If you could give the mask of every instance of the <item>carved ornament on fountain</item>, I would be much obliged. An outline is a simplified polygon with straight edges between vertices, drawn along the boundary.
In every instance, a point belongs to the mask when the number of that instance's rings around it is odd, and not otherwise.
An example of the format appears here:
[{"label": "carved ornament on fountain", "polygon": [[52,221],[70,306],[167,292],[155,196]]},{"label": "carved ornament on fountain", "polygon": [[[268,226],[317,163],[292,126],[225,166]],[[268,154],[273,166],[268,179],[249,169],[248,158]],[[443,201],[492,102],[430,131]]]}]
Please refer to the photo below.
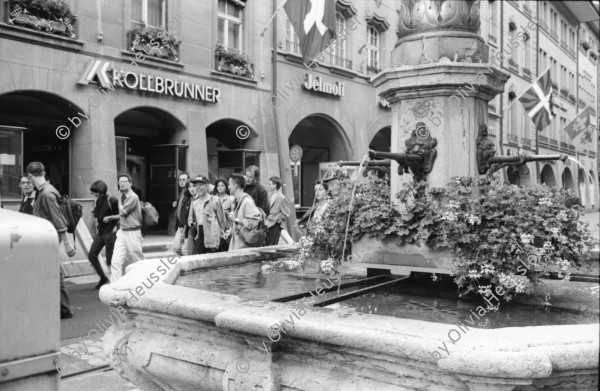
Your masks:
[{"label": "carved ornament on fountain", "polygon": [[480,0],[402,0],[400,3],[398,29],[397,33],[399,38],[392,53],[392,64],[396,67],[411,66],[434,63],[488,63],[489,50],[484,40],[478,33],[480,25]]},{"label": "carved ornament on fountain", "polygon": [[411,34],[444,29],[449,29],[462,30],[477,33],[480,25],[480,4],[479,0],[402,0],[399,12],[398,37],[401,38]]}]

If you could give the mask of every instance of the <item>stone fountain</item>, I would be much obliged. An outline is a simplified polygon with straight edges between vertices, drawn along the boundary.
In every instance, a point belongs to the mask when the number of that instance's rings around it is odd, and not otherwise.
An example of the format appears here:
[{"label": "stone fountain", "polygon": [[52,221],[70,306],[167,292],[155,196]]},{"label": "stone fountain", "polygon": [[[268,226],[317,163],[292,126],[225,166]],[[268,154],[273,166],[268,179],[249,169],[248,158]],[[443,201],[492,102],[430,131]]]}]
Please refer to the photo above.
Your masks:
[{"label": "stone fountain", "polygon": [[[126,320],[109,328],[104,338],[104,346],[112,367],[121,375],[144,390],[288,390],[318,391],[323,390],[461,390],[480,391],[597,389],[599,324],[486,329],[471,329],[467,338],[452,346],[448,355],[436,354],[440,339],[452,325],[374,315],[340,313],[332,309],[308,307],[300,310],[286,303],[246,300],[236,296],[174,285],[181,274],[222,266],[240,265],[278,257],[292,248],[285,245],[164,260],[150,260],[137,264],[119,281],[101,288],[100,297],[105,304],[127,310]],[[424,177],[434,186],[443,186],[451,176],[477,176],[480,172],[479,161],[492,165],[512,162],[489,160],[494,156],[479,127],[487,121],[487,102],[502,91],[509,75],[488,65],[487,48],[479,34],[479,1],[403,1],[400,11],[399,40],[393,53],[393,66],[372,78],[379,94],[393,105],[392,150],[405,152],[380,157],[392,160],[392,170]],[[411,264],[389,266],[438,271],[446,266],[443,254],[413,253]],[[397,249],[373,253],[372,264],[398,262]],[[452,96],[468,85],[474,91],[457,102]],[[405,176],[392,176],[392,195],[396,191]],[[147,287],[152,275],[160,281]],[[363,258],[371,254],[365,244]],[[437,117],[439,124],[425,123]],[[481,153],[477,160],[478,137]]]}]

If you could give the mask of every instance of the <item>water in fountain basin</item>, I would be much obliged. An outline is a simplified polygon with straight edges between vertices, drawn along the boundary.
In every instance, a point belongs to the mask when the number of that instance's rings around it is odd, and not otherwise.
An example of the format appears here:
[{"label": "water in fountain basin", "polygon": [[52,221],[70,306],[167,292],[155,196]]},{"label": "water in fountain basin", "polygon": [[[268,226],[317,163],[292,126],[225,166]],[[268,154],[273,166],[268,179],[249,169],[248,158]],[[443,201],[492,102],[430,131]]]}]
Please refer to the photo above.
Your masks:
[{"label": "water in fountain basin", "polygon": [[[456,290],[450,287],[442,288],[434,283],[423,285],[406,280],[391,286],[337,303],[325,307],[344,313],[352,312],[444,323],[452,325],[469,318],[471,311],[477,313],[477,306],[487,306],[481,297],[475,296],[458,299]],[[516,301],[501,304],[499,312],[488,312],[472,327],[489,328],[548,325],[598,323],[598,284],[555,281],[546,281],[538,296],[519,295]],[[299,270],[292,271],[280,270],[263,273],[260,262],[246,265],[209,270],[180,276],[175,285],[228,294],[254,301],[270,301],[283,297],[312,291],[314,296],[316,288],[332,286],[323,275]],[[547,292],[551,295],[550,306],[539,306],[538,301]],[[344,274],[342,283],[356,281],[363,277],[351,274]],[[334,298],[337,294],[334,287],[332,292],[325,294],[321,298]],[[491,304],[497,304],[493,299]]]}]

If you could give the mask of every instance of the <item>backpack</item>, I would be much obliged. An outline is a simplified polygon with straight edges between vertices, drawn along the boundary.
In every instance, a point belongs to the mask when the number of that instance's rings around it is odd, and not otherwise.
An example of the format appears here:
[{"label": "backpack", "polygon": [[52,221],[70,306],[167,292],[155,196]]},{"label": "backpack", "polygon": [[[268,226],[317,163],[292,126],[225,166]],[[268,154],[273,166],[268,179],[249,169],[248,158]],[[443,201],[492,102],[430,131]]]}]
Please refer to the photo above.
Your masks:
[{"label": "backpack", "polygon": [[74,234],[77,226],[83,214],[83,209],[82,205],[75,201],[71,199],[66,195],[62,195],[59,202],[61,213],[65,218],[67,223],[67,232]]},{"label": "backpack", "polygon": [[[241,240],[244,244],[250,247],[259,247],[264,245],[267,237],[266,216],[265,212],[261,208],[257,206],[260,216],[258,223],[255,228],[249,228],[241,227],[238,232]],[[236,208],[236,216],[237,212],[241,206],[243,200],[239,200],[241,201]]]},{"label": "backpack", "polygon": [[158,224],[159,219],[159,215],[157,211],[153,205],[148,202],[144,202],[142,205],[142,224],[144,228],[152,227]]},{"label": "backpack", "polygon": [[83,213],[83,209],[82,205],[75,201],[71,199],[66,195],[62,195],[59,201],[59,205],[61,213],[64,217],[67,223],[67,232],[73,234],[73,242],[74,250],[76,245],[76,241],[75,234],[76,228],[81,218]]}]

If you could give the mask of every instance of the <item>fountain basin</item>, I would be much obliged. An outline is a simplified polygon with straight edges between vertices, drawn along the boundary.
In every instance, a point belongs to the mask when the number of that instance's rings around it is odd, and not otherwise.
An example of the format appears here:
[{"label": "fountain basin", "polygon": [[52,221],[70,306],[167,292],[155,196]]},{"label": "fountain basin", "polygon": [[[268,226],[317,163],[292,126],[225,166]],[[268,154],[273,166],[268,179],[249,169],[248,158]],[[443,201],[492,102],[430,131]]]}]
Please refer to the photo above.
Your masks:
[{"label": "fountain basin", "polygon": [[[309,307],[303,311],[289,304],[243,299],[237,296],[172,285],[181,272],[195,271],[203,268],[260,261],[265,258],[265,248],[185,257],[175,260],[149,260],[139,264],[118,282],[101,288],[101,301],[112,306],[121,306],[127,310],[126,320],[110,328],[105,335],[104,344],[112,366],[121,375],[144,390],[370,390],[426,389],[437,390],[472,390],[597,389],[598,380],[599,324],[471,329],[459,342],[442,344],[442,337],[458,327],[446,324],[355,313],[346,313],[326,308]],[[164,262],[175,264],[141,295],[131,295]],[[278,324],[283,328],[274,334],[274,324]],[[287,246],[273,246],[285,250]]]},{"label": "fountain basin", "polygon": [[450,274],[450,269],[453,257],[453,252],[446,250],[436,250],[432,249],[427,246],[420,246],[409,244],[404,244],[400,246],[397,243],[399,239],[386,238],[382,240],[374,238],[364,237],[352,243],[352,260],[362,266],[369,268],[387,269],[396,274],[409,274],[413,271],[417,271],[446,274]]}]

